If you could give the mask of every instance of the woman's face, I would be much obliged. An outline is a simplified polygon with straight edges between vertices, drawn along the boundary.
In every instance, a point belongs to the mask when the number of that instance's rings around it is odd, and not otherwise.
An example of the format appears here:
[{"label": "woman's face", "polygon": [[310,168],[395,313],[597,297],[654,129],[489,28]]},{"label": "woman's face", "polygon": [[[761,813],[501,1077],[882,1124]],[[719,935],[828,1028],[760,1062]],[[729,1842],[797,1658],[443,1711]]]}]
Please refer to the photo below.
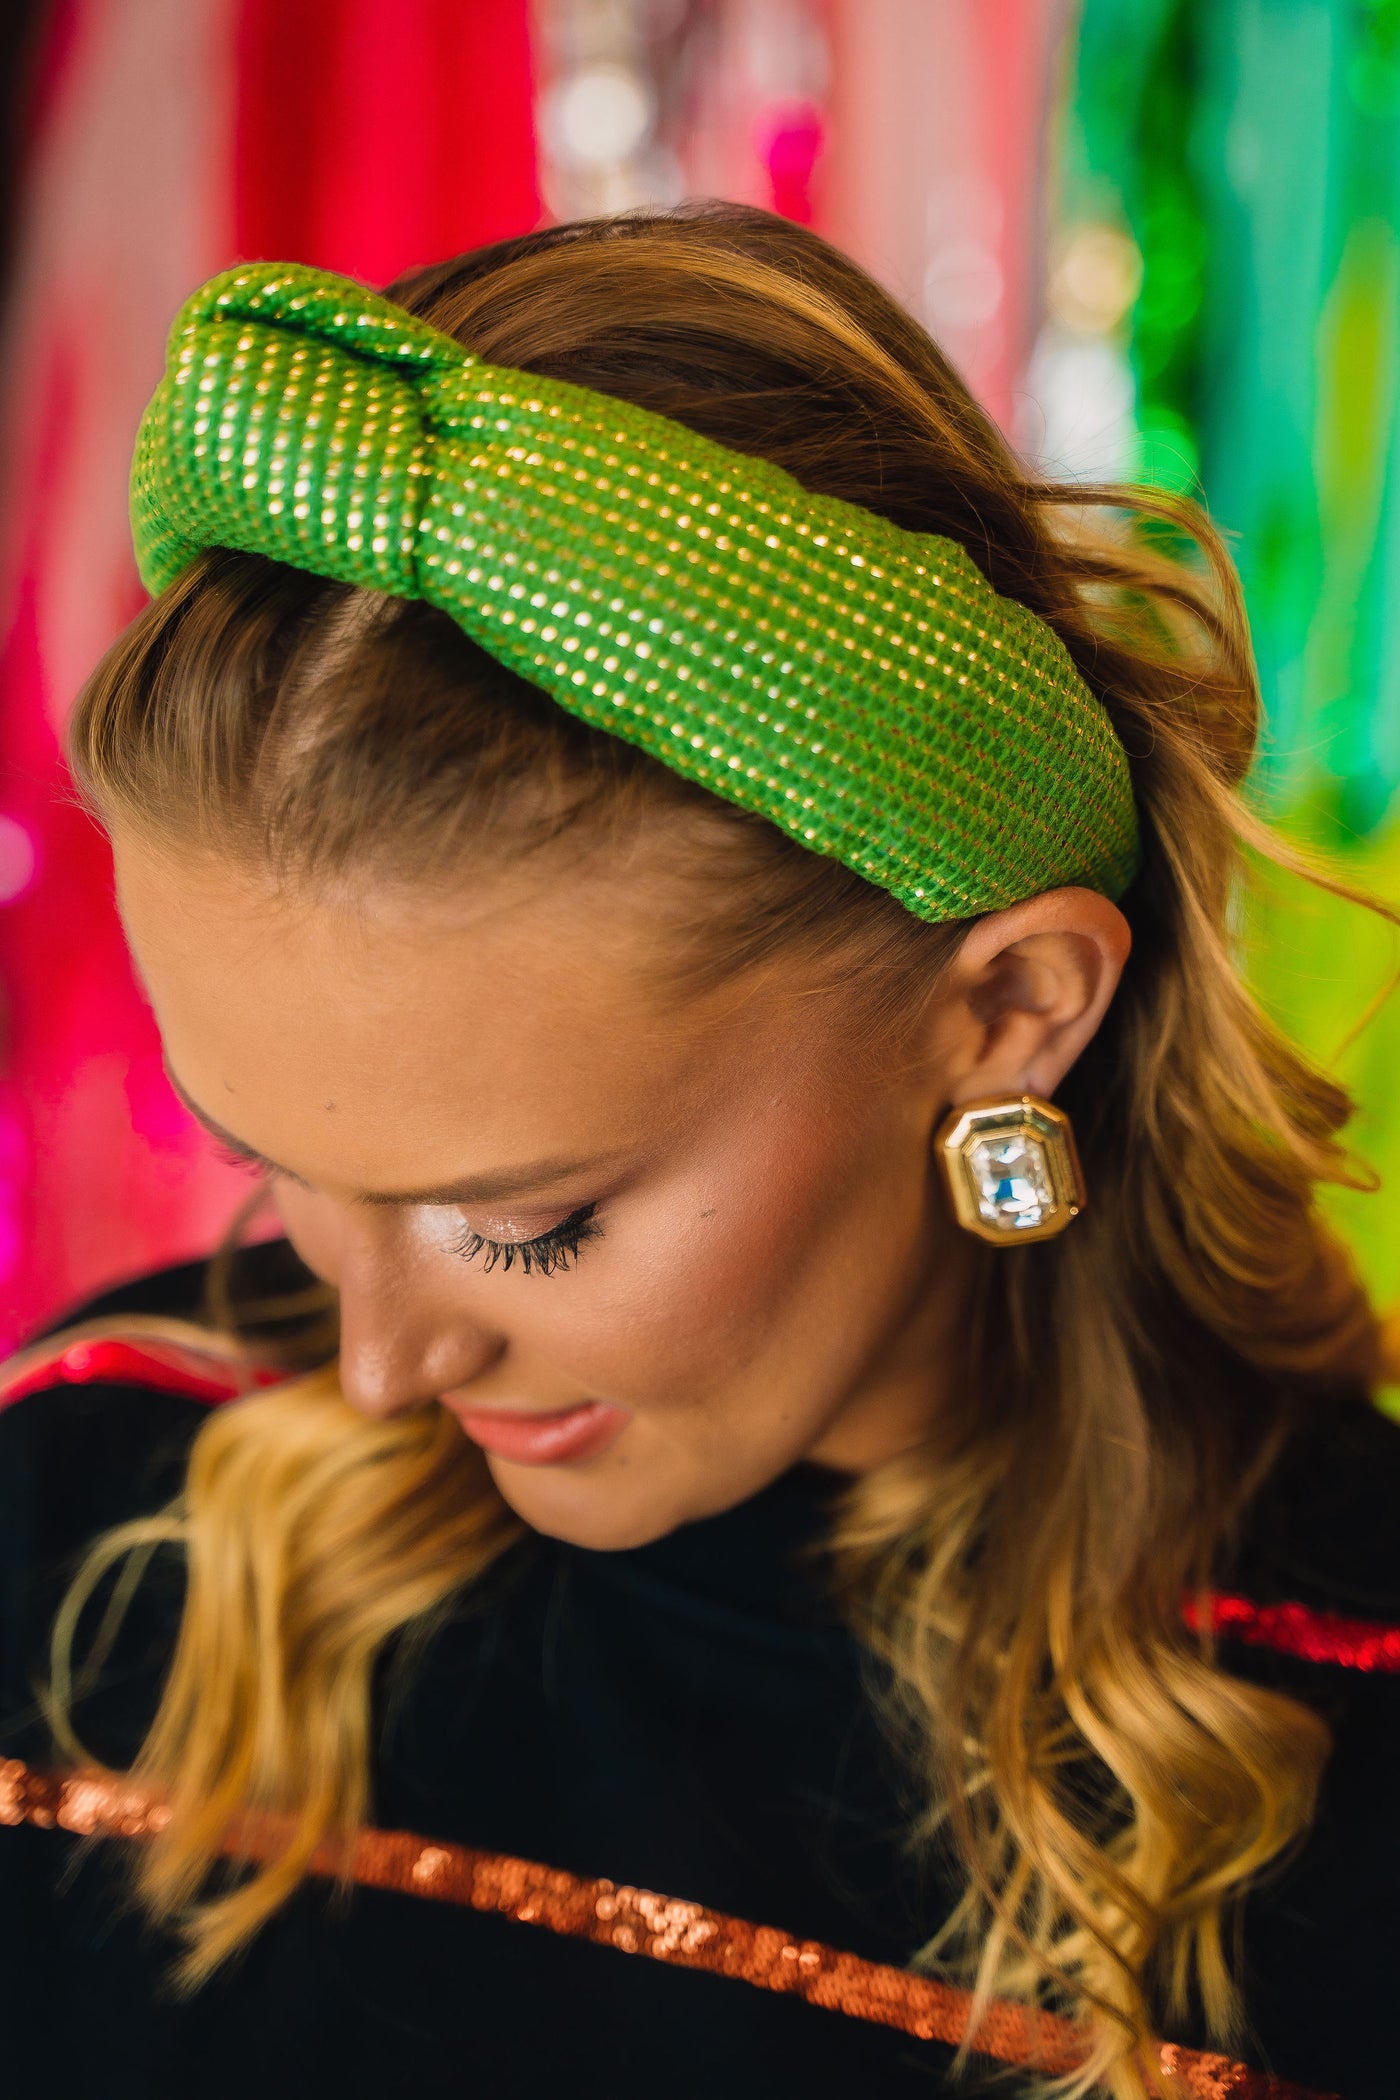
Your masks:
[{"label": "woman's face", "polygon": [[[340,903],[284,894],[218,861],[164,851],[119,834],[115,841],[121,909],[179,1088],[205,1122],[269,1165],[276,1202],[296,1250],[341,1296],[343,1390],[368,1415],[443,1404],[482,1447],[503,1497],[536,1529],[596,1548],[627,1548],[741,1501],[801,1459],[859,1471],[920,1442],[939,1400],[939,1367],[956,1314],[967,1246],[946,1219],[929,1140],[949,1101],[987,1091],[987,1052],[1046,1006],[1040,965],[948,971],[913,1056],[880,1065],[853,1053],[851,998],[770,969],[685,1003],[665,995],[655,963],[668,890],[664,840],[616,870],[467,882],[453,898],[368,893]],[[1014,990],[979,999],[973,980]]]}]

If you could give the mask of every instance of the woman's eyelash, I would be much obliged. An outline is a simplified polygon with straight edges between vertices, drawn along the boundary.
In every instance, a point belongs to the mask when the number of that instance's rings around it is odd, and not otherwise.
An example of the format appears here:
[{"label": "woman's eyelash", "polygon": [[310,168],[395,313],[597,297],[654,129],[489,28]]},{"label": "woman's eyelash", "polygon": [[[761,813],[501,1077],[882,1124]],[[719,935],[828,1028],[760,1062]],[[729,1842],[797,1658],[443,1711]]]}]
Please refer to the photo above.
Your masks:
[{"label": "woman's eyelash", "polygon": [[536,1271],[545,1274],[567,1269],[577,1257],[583,1243],[600,1235],[601,1229],[595,1220],[596,1205],[591,1203],[581,1207],[551,1230],[534,1238],[519,1242],[494,1241],[468,1228],[463,1230],[454,1243],[454,1251],[465,1260],[482,1259],[482,1267],[488,1271],[499,1265],[508,1271],[517,1261],[525,1273]]},{"label": "woman's eyelash", "polygon": [[[582,1206],[549,1232],[522,1242],[498,1242],[465,1227],[453,1244],[453,1251],[466,1260],[482,1259],[482,1267],[489,1271],[498,1265],[507,1270],[518,1262],[525,1274],[534,1271],[547,1274],[566,1269],[576,1260],[581,1246],[588,1240],[599,1236],[601,1229],[595,1221],[596,1204]],[[257,1178],[266,1174],[263,1163],[217,1140],[210,1140],[215,1155],[225,1163]]]}]

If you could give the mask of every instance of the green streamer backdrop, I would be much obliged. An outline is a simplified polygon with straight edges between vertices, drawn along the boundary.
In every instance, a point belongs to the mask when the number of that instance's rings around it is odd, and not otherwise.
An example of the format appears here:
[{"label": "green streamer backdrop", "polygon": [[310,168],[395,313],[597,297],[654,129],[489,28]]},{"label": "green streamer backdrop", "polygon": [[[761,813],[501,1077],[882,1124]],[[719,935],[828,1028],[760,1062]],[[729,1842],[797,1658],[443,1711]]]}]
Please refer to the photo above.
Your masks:
[{"label": "green streamer backdrop", "polygon": [[[1245,586],[1270,726],[1256,781],[1265,810],[1297,842],[1321,851],[1341,879],[1400,904],[1400,430],[1396,399],[1400,298],[1400,0],[1084,0],[1058,153],[1062,237],[1104,227],[1131,237],[1140,257],[1140,288],[1113,329],[1132,370],[1134,407],[1125,467],[1149,481],[1199,492],[1231,539]],[[1372,915],[1270,873],[1252,900],[1244,935],[1259,992],[1297,1041],[1350,1085],[1360,1104],[1353,1143],[1383,1177],[1380,1194],[1340,1192],[1328,1200],[1383,1305],[1400,1299],[1400,995],[1355,1032],[1397,965],[1397,938]]]}]

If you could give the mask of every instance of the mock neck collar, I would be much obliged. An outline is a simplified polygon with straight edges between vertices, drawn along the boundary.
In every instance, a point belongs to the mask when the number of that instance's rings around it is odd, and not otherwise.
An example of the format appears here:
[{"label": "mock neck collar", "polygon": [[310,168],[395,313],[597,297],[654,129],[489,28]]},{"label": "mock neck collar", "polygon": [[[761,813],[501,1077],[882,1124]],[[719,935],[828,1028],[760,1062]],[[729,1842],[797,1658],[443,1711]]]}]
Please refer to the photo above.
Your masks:
[{"label": "mock neck collar", "polygon": [[612,1552],[581,1548],[566,1549],[583,1574],[650,1594],[658,1604],[717,1619],[740,1619],[815,1631],[839,1627],[841,1621],[828,1592],[819,1549],[829,1529],[832,1506],[848,1482],[843,1475],[803,1461],[745,1500],[713,1516],[695,1520],[646,1545]]}]

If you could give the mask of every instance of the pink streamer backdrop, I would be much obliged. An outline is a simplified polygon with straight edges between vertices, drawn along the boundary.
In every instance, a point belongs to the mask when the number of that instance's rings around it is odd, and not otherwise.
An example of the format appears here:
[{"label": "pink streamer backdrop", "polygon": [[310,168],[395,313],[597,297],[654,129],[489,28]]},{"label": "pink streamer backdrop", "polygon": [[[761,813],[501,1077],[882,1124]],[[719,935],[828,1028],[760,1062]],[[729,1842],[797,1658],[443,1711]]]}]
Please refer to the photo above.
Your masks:
[{"label": "pink streamer backdrop", "polygon": [[[59,753],[63,723],[85,673],[142,602],[126,535],[125,480],[136,420],[158,374],[168,320],[192,286],[232,259],[290,255],[381,283],[405,268],[539,223],[528,0],[56,0],[47,17],[18,251],[8,302],[0,415],[7,498],[0,530],[0,985],[5,1033],[0,1071],[0,1346],[110,1281],[208,1250],[247,1191],[214,1157],[167,1085],[151,1016],[130,972],[112,904],[110,862],[102,836],[72,804]],[[1049,0],[808,0],[809,23],[828,55],[824,84],[774,89],[753,56],[802,0],[718,0],[710,79],[697,90],[683,157],[689,188],[762,201],[833,236],[931,324],[997,415],[1009,424],[1034,319],[1038,184],[1047,91],[1064,7]]]},{"label": "pink streamer backdrop", "polygon": [[247,1188],[215,1159],[166,1083],[152,1018],[129,969],[112,904],[110,862],[102,836],[70,802],[60,755],[61,728],[83,675],[143,601],[128,549],[124,482],[137,416],[159,373],[165,329],[182,297],[212,271],[239,258],[289,254],[381,282],[404,266],[537,223],[528,24],[524,0],[136,0],[68,0],[50,18],[0,393],[10,532],[3,550],[4,638],[0,669],[0,808],[13,896],[0,913],[6,1055],[0,1089],[0,1299],[7,1342],[66,1304],[122,1276],[207,1250]]}]

